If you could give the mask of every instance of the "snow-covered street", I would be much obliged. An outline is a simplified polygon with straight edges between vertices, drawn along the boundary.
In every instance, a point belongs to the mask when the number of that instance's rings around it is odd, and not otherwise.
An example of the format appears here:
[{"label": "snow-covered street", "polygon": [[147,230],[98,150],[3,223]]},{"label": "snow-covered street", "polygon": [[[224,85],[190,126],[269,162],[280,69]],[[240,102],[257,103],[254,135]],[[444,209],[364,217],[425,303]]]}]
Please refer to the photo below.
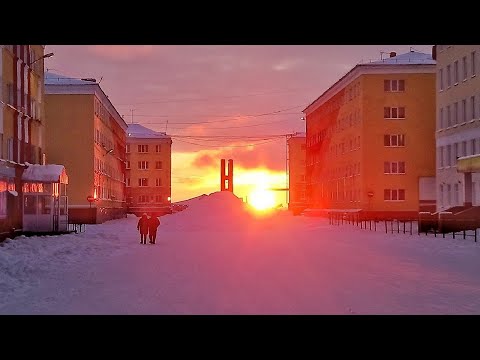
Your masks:
[{"label": "snow-covered street", "polygon": [[88,225],[84,233],[56,236],[21,237],[2,243],[0,247],[0,314],[476,314],[480,313],[480,244],[470,240],[401,234],[388,234],[362,229],[355,226],[331,226],[326,219],[292,215],[284,210],[270,216],[257,217],[244,211],[242,203],[229,192],[218,192],[204,198],[192,200],[188,209],[179,213],[162,217],[156,245],[140,245],[136,225],[138,219],[134,216],[97,225]]}]

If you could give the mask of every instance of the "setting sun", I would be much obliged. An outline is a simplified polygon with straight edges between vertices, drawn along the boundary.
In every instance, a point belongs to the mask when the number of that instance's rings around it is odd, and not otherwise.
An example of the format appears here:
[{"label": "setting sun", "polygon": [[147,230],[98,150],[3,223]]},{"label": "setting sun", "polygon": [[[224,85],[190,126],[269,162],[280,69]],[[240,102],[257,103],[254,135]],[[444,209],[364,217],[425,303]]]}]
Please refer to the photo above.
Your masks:
[{"label": "setting sun", "polygon": [[257,210],[266,210],[274,207],[275,203],[275,197],[273,192],[267,190],[261,189],[257,189],[250,193],[248,200],[249,204],[253,206]]}]

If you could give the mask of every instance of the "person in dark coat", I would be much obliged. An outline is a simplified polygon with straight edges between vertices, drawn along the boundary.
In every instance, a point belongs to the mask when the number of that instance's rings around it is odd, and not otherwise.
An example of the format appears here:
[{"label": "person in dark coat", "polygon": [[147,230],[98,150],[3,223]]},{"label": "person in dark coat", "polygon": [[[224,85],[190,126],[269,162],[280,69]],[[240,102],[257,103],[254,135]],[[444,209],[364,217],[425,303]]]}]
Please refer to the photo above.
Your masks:
[{"label": "person in dark coat", "polygon": [[149,220],[146,213],[143,213],[142,217],[139,220],[137,226],[137,230],[139,230],[141,238],[140,243],[142,244],[146,244],[146,241],[147,235],[149,231]]},{"label": "person in dark coat", "polygon": [[160,224],[160,220],[155,216],[151,216],[149,219],[149,237],[151,245],[156,243],[156,238],[157,230]]}]

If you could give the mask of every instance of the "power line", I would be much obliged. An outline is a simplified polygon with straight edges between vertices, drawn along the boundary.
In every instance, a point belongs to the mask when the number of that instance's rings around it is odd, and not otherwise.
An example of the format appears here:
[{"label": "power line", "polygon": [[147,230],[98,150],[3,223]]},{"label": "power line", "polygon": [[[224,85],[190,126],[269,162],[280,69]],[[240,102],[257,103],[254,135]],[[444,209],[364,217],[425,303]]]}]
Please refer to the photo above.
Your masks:
[{"label": "power line", "polygon": [[117,106],[124,106],[141,105],[150,104],[173,103],[178,102],[201,101],[207,101],[213,99],[239,98],[257,96],[277,94],[292,92],[296,92],[311,89],[314,87],[309,87],[311,88],[295,89],[286,90],[282,91],[268,92],[249,94],[240,95],[220,96],[214,96],[202,98],[197,98],[175,99],[170,99],[150,101],[146,102],[126,103],[117,104]]},{"label": "power line", "polygon": [[[230,117],[235,119],[211,120],[213,121],[186,122],[168,122],[171,124],[188,124],[192,125],[206,123],[216,123],[221,122],[238,120],[238,118],[242,118],[247,117],[252,118],[279,114],[283,115],[285,111],[306,106],[307,105],[298,105],[291,107],[287,108],[270,112],[263,113],[251,115],[247,114],[248,115],[229,115],[231,116],[217,115],[218,116],[213,115],[210,117]],[[163,124],[166,122],[142,122],[142,124]],[[138,117],[143,115],[135,115]],[[293,114],[300,114],[298,113],[290,113]],[[156,116],[159,117],[166,117],[164,116]],[[152,114],[147,116],[153,116]]]},{"label": "power line", "polygon": [[[228,129],[232,129],[245,128],[254,127],[276,123],[291,121],[291,119],[286,119],[288,120],[281,120],[269,122],[264,123],[247,125],[239,126],[218,127],[208,127],[207,130],[215,130]],[[174,126],[169,128],[173,129],[185,129],[185,127],[178,127],[177,127]]]},{"label": "power line", "polygon": [[247,147],[261,145],[273,142],[278,140],[280,139],[274,139],[263,142],[253,144],[237,145],[209,145],[194,143],[182,140],[176,139],[177,141],[193,145],[207,147]]}]

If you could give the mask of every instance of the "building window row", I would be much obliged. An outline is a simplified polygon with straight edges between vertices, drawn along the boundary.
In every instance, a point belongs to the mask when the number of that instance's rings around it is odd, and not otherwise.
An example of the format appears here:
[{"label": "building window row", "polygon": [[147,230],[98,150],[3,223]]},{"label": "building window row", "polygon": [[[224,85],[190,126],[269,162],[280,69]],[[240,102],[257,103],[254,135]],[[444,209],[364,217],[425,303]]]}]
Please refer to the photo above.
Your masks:
[{"label": "building window row", "polygon": [[457,158],[470,155],[475,155],[480,154],[480,138],[474,138],[458,142],[444,146],[440,146],[437,150],[438,161],[437,163],[439,168],[447,167],[452,166],[456,166]]},{"label": "building window row", "polygon": [[[148,187],[149,182],[149,178],[139,178],[138,181],[138,186],[143,187]],[[156,178],[155,181],[155,186],[158,187],[162,187],[162,179],[160,178]],[[131,186],[131,182],[130,178],[127,178],[126,181],[126,186]]]},{"label": "building window row", "polygon": [[139,195],[138,199],[138,203],[160,203],[164,201],[165,197],[161,195],[154,195],[156,196],[150,195]]},{"label": "building window row", "polygon": [[468,98],[463,99],[460,101],[455,102],[439,109],[437,126],[439,130],[440,129],[450,128],[451,127],[462,123],[466,123],[467,121],[476,119],[480,112],[479,108],[477,112],[477,96],[473,95]]},{"label": "building window row", "polygon": [[[148,153],[149,151],[149,146],[147,145],[137,145],[137,149],[138,153]],[[161,151],[161,145],[155,145],[155,151],[156,153],[160,153]],[[130,144],[127,144],[126,147],[126,153],[130,153],[131,151],[131,149]]]},{"label": "building window row", "polygon": [[439,184],[439,203],[440,207],[448,207],[457,205],[461,205],[460,187],[458,183],[452,184]]},{"label": "building window row", "polygon": [[[466,81],[469,75],[472,77],[476,76],[477,62],[477,56],[476,51],[472,51],[468,56],[463,56],[460,63],[459,60],[454,60],[452,69],[452,64],[449,64],[444,68],[439,69],[438,72],[437,78],[439,85],[439,90],[442,91],[446,88],[448,89],[453,85],[457,85],[461,80]],[[460,71],[460,64],[462,68]]]},{"label": "building window row", "polygon": [[113,143],[106,134],[99,129],[96,129],[95,132],[95,143],[103,147],[108,150],[113,149]]}]

